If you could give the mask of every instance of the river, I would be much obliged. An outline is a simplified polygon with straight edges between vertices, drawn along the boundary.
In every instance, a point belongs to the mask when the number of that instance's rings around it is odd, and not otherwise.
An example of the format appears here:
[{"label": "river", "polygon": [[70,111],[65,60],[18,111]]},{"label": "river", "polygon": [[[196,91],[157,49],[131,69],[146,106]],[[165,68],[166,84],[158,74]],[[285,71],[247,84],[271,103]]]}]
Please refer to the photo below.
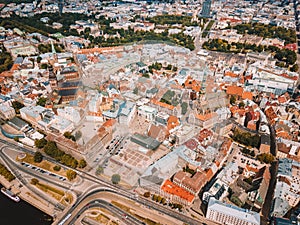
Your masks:
[{"label": "river", "polygon": [[[52,217],[51,217],[38,209],[34,207],[25,201],[21,199],[20,202],[15,202],[0,192],[0,225],[48,225],[52,224]],[[1,189],[2,185],[0,185]]]}]

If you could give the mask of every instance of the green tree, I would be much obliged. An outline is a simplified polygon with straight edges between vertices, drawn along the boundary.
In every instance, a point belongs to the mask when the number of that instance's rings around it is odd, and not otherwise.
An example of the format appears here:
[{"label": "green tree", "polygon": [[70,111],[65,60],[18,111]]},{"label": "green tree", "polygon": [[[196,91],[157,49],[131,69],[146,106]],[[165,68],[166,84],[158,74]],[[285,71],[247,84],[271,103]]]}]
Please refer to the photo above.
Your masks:
[{"label": "green tree", "polygon": [[188,104],[186,102],[182,102],[181,107],[181,114],[184,115],[186,114],[188,108]]},{"label": "green tree", "polygon": [[42,59],[39,55],[37,58],[37,63],[40,63]]},{"label": "green tree", "polygon": [[65,137],[74,141],[76,141],[76,140],[75,136],[70,133],[72,132],[66,131],[64,134]]},{"label": "green tree", "polygon": [[238,108],[244,108],[245,107],[245,103],[243,102],[244,101],[240,102],[238,106],[240,107]]},{"label": "green tree", "polygon": [[157,202],[161,202],[162,198],[163,197],[159,196],[157,198]]},{"label": "green tree", "polygon": [[230,98],[230,104],[233,105],[234,105],[236,101],[236,97],[232,95]]},{"label": "green tree", "polygon": [[77,175],[77,173],[75,171],[71,170],[67,170],[66,174],[69,181],[71,181],[75,179]]},{"label": "green tree", "polygon": [[257,155],[257,158],[260,162],[269,164],[275,160],[273,159],[275,159],[273,155],[268,153],[263,153],[259,155]]},{"label": "green tree", "polygon": [[34,155],[34,162],[38,163],[42,162],[43,158],[43,156],[41,152],[37,151],[36,151]]},{"label": "green tree", "polygon": [[170,64],[169,63],[165,69],[167,70],[171,70],[172,69],[172,65]]},{"label": "green tree", "polygon": [[290,69],[292,72],[296,72],[300,69],[299,68],[298,64],[294,64]]},{"label": "green tree", "polygon": [[15,177],[4,165],[0,163],[0,175],[4,176],[4,178],[10,182],[15,179]]},{"label": "green tree", "polygon": [[47,144],[47,140],[44,138],[40,139],[36,139],[35,142],[35,146],[40,149],[41,149]]},{"label": "green tree", "polygon": [[53,170],[58,171],[60,171],[61,170],[61,166],[59,165],[55,165],[53,168]]},{"label": "green tree", "polygon": [[79,168],[85,168],[87,166],[87,162],[83,159],[80,159],[78,165]]},{"label": "green tree", "polygon": [[120,182],[121,178],[119,174],[113,174],[111,178],[112,183],[114,184],[118,184]]},{"label": "green tree", "polygon": [[31,181],[32,186],[33,185],[37,185],[39,182],[39,180],[35,178],[32,178]]},{"label": "green tree", "polygon": [[48,99],[44,97],[40,97],[37,102],[36,104],[41,106],[44,107],[45,107],[47,100]]},{"label": "green tree", "polygon": [[100,166],[99,166],[96,171],[96,175],[98,175],[103,174],[104,170],[104,168]]},{"label": "green tree", "polygon": [[153,195],[152,198],[153,201],[157,201],[158,196],[157,195]]},{"label": "green tree", "polygon": [[149,198],[151,194],[149,193],[151,192],[145,192],[143,196],[147,198]]},{"label": "green tree", "polygon": [[19,142],[19,137],[16,136],[12,139],[14,139],[14,141]]},{"label": "green tree", "polygon": [[48,64],[41,64],[40,68],[43,69],[47,69],[48,68]]}]

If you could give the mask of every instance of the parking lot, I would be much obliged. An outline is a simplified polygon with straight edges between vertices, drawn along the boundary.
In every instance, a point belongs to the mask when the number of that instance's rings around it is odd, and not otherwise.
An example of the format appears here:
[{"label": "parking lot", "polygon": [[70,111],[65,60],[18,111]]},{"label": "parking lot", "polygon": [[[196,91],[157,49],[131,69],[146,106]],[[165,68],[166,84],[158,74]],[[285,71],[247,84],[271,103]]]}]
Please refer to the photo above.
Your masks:
[{"label": "parking lot", "polygon": [[48,171],[36,166],[23,162],[21,162],[21,166],[22,164],[23,166],[31,169],[41,173],[41,174],[45,174],[56,178],[62,181],[66,181],[66,178],[60,175],[52,173],[53,172]]}]

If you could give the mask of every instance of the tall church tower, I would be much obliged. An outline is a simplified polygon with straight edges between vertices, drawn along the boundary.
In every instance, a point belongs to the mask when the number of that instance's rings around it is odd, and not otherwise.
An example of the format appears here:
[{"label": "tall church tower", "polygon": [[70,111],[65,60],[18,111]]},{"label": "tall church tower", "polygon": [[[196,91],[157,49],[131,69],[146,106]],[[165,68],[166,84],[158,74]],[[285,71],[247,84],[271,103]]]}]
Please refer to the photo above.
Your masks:
[{"label": "tall church tower", "polygon": [[64,4],[63,0],[58,0],[59,16],[60,15],[62,15],[63,11],[63,2]]}]

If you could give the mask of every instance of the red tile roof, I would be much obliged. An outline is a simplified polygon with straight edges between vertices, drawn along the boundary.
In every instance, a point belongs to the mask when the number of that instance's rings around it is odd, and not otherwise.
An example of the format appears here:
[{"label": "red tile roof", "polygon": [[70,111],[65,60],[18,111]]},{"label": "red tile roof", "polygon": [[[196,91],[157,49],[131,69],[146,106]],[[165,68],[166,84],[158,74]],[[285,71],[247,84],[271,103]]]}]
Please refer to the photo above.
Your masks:
[{"label": "red tile roof", "polygon": [[195,196],[190,193],[184,189],[175,184],[169,180],[166,180],[162,186],[161,189],[166,192],[170,194],[175,195],[191,203],[192,203],[195,197]]}]

